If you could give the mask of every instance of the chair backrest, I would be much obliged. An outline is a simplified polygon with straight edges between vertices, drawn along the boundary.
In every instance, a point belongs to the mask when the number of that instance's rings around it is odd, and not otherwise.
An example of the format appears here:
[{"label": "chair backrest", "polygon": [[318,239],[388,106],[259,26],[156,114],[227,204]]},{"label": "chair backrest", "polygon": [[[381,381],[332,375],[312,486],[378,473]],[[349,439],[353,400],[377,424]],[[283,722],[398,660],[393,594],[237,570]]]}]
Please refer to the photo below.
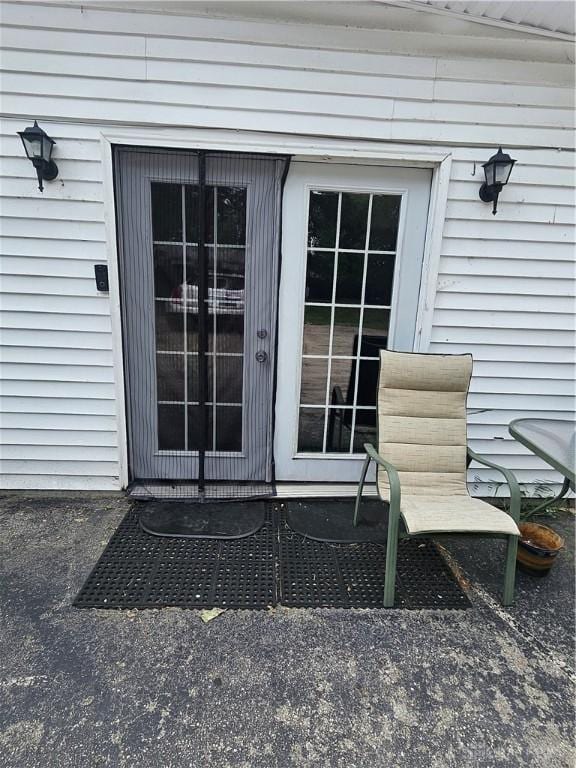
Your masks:
[{"label": "chair backrest", "polygon": [[[467,494],[466,477],[467,434],[466,427],[466,403],[472,370],[472,356],[404,353],[383,350],[380,355],[380,371],[378,391],[378,451],[382,457],[392,463],[398,471],[403,495],[444,495]],[[388,487],[386,471],[378,470],[378,482],[380,493],[386,497]]]}]

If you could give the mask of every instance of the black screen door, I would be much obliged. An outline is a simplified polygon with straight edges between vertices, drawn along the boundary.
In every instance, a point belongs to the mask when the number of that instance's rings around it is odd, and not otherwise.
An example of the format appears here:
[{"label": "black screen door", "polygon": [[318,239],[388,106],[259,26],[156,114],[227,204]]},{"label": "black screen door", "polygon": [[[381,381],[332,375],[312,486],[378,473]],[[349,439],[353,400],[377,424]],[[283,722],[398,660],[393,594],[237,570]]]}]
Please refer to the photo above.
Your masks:
[{"label": "black screen door", "polygon": [[195,480],[204,475],[206,480],[271,481],[271,428],[274,345],[275,341],[280,181],[285,161],[266,157],[212,153],[154,151],[118,148],[115,155],[130,462],[132,479]]}]

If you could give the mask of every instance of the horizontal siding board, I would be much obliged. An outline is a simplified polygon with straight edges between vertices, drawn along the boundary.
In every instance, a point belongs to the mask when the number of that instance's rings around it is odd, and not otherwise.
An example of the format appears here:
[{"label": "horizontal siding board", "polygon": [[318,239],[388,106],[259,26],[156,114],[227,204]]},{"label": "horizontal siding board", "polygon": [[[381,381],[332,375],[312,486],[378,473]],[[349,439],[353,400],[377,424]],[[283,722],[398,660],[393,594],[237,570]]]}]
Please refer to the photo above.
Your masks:
[{"label": "horizontal siding board", "polygon": [[2,345],[33,348],[37,347],[44,348],[49,347],[73,349],[88,349],[109,350],[111,346],[111,338],[109,333],[71,331],[35,329],[32,335],[28,329],[12,329],[8,328],[2,332]]},{"label": "horizontal siding board", "polygon": [[[20,446],[61,446],[70,448],[72,446],[102,447],[117,448],[117,437],[115,431],[70,429],[37,429],[15,428],[3,428],[0,432],[0,439],[3,445],[15,447]],[[115,460],[115,456],[111,456],[106,460]]]},{"label": "horizontal siding board", "polygon": [[430,352],[441,354],[460,354],[471,353],[475,359],[485,360],[486,362],[497,361],[531,362],[536,359],[543,362],[573,364],[575,356],[573,348],[569,346],[529,345],[522,345],[508,344],[496,345],[491,343],[491,338],[482,340],[459,342],[453,341],[445,342],[433,340],[430,348]]},{"label": "horizontal siding board", "polygon": [[40,366],[47,365],[70,366],[74,365],[85,366],[98,366],[110,370],[112,377],[113,361],[112,350],[88,349],[45,348],[14,346],[4,346],[0,351],[0,359],[3,364],[12,363],[34,364]]},{"label": "horizontal siding board", "polygon": [[30,424],[37,414],[43,415],[48,414],[61,414],[67,416],[72,414],[87,415],[102,415],[106,417],[116,416],[116,407],[114,401],[110,399],[98,399],[77,397],[73,398],[48,397],[43,395],[31,396],[15,396],[3,395],[3,413],[21,414],[23,418],[30,418]]},{"label": "horizontal siding board", "polygon": [[4,379],[2,386],[3,395],[7,397],[31,397],[35,396],[51,398],[57,398],[65,400],[72,399],[89,399],[114,401],[114,388],[112,384],[92,381],[41,380],[40,375],[42,370],[39,366],[35,380],[24,380]]},{"label": "horizontal siding board", "polygon": [[4,251],[14,256],[33,257],[50,257],[78,259],[85,258],[90,261],[107,261],[107,256],[106,242],[92,242],[69,240],[54,238],[48,240],[40,238],[24,238],[17,236],[3,237]]},{"label": "horizontal siding board", "polygon": [[117,461],[107,461],[79,460],[73,461],[67,460],[25,459],[12,459],[8,458],[3,460],[3,470],[9,475],[45,474],[54,475],[100,476],[111,477],[117,476]]},{"label": "horizontal siding board", "polygon": [[[509,297],[487,293],[469,294],[463,294],[457,291],[438,291],[436,298],[436,309],[443,309],[462,310],[472,312],[476,310],[491,311],[510,311],[510,302]],[[538,296],[515,295],[513,311],[538,314],[547,313],[547,309],[553,309],[555,314],[567,314],[573,317],[574,311],[574,298],[555,296],[551,305]]]},{"label": "horizontal siding board", "polygon": [[537,313],[529,313],[514,311],[497,311],[437,309],[435,313],[435,322],[444,327],[477,328],[489,329],[494,328],[529,329],[538,328],[542,330],[553,330],[574,331],[574,316],[569,314],[555,314],[543,312]]},{"label": "horizontal siding board", "polygon": [[2,425],[4,429],[16,432],[24,431],[37,433],[44,430],[65,436],[83,430],[91,434],[102,432],[116,436],[117,422],[114,416],[101,414],[46,412],[34,413],[32,420],[29,413],[15,412],[3,412],[2,417]]},{"label": "horizontal siding board", "polygon": [[[574,190],[571,186],[567,186],[548,184],[542,184],[536,181],[528,184],[517,184],[512,178],[500,196],[498,207],[505,203],[557,205],[573,207],[575,195]],[[450,183],[450,200],[479,201],[479,193],[481,178],[477,175],[475,179],[458,180],[453,178]]]},{"label": "horizontal siding board", "polygon": [[502,343],[506,345],[533,346],[549,346],[570,347],[573,341],[573,333],[569,331],[560,331],[556,330],[552,332],[540,328],[526,329],[492,328],[488,329],[475,327],[447,327],[437,324],[433,330],[433,340],[444,342],[448,341],[457,343],[476,342],[484,343],[488,341],[492,344]]},{"label": "horizontal siding board", "polygon": [[496,238],[486,238],[468,239],[463,236],[458,238],[454,237],[445,237],[442,246],[442,255],[447,256],[459,256],[471,258],[481,258],[501,256],[508,259],[517,259],[521,261],[525,261],[534,259],[546,263],[550,261],[573,261],[574,247],[570,243],[554,242],[501,241]]},{"label": "horizontal siding board", "polygon": [[[111,323],[109,315],[91,315],[87,314],[83,315],[33,312],[12,312],[4,311],[0,320],[0,327],[5,328],[38,330],[65,331],[81,331],[89,333],[111,333]],[[78,299],[75,300],[78,305]]]},{"label": "horizontal siding board", "polygon": [[85,470],[86,474],[74,476],[60,474],[56,475],[45,471],[39,472],[37,467],[35,474],[5,474],[0,477],[0,487],[9,490],[34,490],[67,491],[99,491],[112,492],[120,490],[120,484],[117,476],[112,477],[100,476],[91,476],[89,464]]},{"label": "horizontal siding board", "polygon": [[88,366],[78,364],[74,365],[69,363],[60,365],[46,363],[39,365],[34,363],[12,362],[3,361],[3,381],[28,381],[41,384],[62,382],[97,383],[113,384],[113,373],[111,368],[107,366]]},{"label": "horizontal siding board", "polygon": [[521,241],[538,242],[559,242],[574,243],[575,229],[574,225],[544,224],[528,222],[514,223],[493,220],[475,221],[473,229],[468,221],[454,220],[448,219],[445,224],[444,237],[465,237],[481,240],[486,237],[503,241],[511,240],[515,242]]},{"label": "horizontal siding board", "polygon": [[108,471],[104,474],[113,474],[116,467],[117,451],[115,446],[82,444],[60,445],[31,444],[23,443],[15,444],[3,443],[3,461],[7,462],[7,469],[14,471],[16,463],[21,461],[42,462],[46,461],[47,448],[49,448],[50,462],[62,462],[73,463],[82,462],[99,463],[104,462],[108,465]]},{"label": "horizontal siding board", "polygon": [[38,313],[43,314],[57,314],[76,316],[104,316],[109,322],[110,308],[108,296],[101,293],[90,297],[84,296],[80,302],[76,296],[50,295],[14,293],[5,293],[2,297],[2,308],[6,313],[13,312],[28,314]]},{"label": "horizontal siding board", "polygon": [[572,281],[564,279],[539,278],[535,276],[527,277],[518,277],[513,274],[494,276],[485,274],[481,276],[472,274],[464,275],[456,273],[442,273],[438,277],[438,290],[459,291],[465,293],[480,293],[491,292],[495,294],[540,296],[544,299],[558,296],[571,297],[576,293]]},{"label": "horizontal siding board", "polygon": [[86,259],[69,259],[14,256],[7,254],[2,258],[2,274],[15,276],[19,275],[29,277],[42,277],[48,274],[54,278],[77,279],[94,280],[94,272],[93,263]]}]

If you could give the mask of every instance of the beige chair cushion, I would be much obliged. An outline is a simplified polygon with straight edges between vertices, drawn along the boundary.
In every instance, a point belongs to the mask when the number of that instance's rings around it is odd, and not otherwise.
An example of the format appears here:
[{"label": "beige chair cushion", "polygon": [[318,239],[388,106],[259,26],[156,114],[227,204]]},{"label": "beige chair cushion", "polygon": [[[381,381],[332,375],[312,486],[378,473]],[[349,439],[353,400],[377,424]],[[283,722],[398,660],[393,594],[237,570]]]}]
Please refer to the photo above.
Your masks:
[{"label": "beige chair cushion", "polygon": [[[400,353],[383,350],[381,354],[378,396],[378,453],[397,468],[401,486],[401,511],[409,533],[441,531],[478,531],[506,533],[518,533],[517,526],[507,514],[469,496],[466,479],[467,433],[466,401],[472,372],[472,356]],[[390,500],[387,473],[379,467],[377,477],[379,493],[384,500]]]},{"label": "beige chair cushion", "polygon": [[447,532],[487,532],[505,534],[519,534],[518,527],[510,515],[479,499],[461,495],[424,497],[420,495],[407,496],[401,495],[401,513],[408,532],[412,534]]}]

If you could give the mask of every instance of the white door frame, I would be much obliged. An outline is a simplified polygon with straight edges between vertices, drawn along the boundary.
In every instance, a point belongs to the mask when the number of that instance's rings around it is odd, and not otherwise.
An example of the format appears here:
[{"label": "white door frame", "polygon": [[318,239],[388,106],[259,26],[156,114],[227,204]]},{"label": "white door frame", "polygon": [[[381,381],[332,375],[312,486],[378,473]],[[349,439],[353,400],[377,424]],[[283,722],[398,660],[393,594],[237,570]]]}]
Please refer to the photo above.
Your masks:
[{"label": "white door frame", "polygon": [[452,159],[451,151],[434,149],[421,145],[358,140],[231,131],[225,130],[189,129],[125,128],[111,127],[100,132],[102,165],[104,211],[109,277],[113,359],[114,363],[118,445],[119,479],[121,488],[125,488],[129,483],[128,467],[127,428],[122,331],[112,148],[114,144],[137,146],[186,149],[191,148],[277,154],[290,154],[301,160],[311,159],[337,160],[375,165],[379,164],[406,167],[424,167],[433,169],[432,185],[423,261],[423,274],[417,312],[415,346],[415,351],[427,351],[430,340],[432,321]]}]

